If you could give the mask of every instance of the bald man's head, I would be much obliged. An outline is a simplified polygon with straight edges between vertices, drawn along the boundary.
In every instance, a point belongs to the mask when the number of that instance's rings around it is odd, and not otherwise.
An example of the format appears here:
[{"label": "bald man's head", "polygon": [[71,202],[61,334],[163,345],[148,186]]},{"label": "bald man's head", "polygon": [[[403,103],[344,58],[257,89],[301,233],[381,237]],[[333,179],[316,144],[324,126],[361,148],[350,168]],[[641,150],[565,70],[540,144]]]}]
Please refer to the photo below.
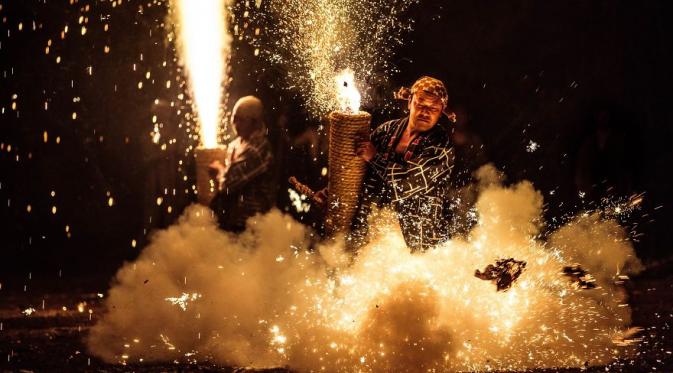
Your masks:
[{"label": "bald man's head", "polygon": [[254,132],[263,128],[264,127],[263,106],[261,100],[253,96],[246,96],[239,99],[234,106],[232,113],[232,122],[238,135],[245,139],[249,138]]}]

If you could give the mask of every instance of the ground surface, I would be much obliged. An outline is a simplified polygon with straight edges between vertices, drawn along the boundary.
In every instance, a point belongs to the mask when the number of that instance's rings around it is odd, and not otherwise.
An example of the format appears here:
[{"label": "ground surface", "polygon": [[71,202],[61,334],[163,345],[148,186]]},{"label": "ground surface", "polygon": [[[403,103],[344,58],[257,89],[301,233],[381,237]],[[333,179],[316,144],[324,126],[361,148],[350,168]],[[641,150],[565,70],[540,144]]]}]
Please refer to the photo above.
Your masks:
[{"label": "ground surface", "polygon": [[[88,281],[88,290],[75,286],[66,291],[55,291],[54,286],[33,284],[25,292],[21,286],[14,290],[0,288],[0,371],[47,372],[55,371],[62,372],[88,371],[95,372],[230,372],[253,371],[245,368],[225,367],[206,362],[196,364],[146,363],[139,365],[122,365],[106,364],[88,353],[83,343],[83,338],[102,312],[102,303],[106,286],[100,284],[100,292],[91,289],[96,281]],[[582,371],[604,372],[608,371],[641,372],[650,371],[673,372],[673,272],[671,264],[653,267],[627,284],[633,313],[633,325],[642,327],[640,353],[632,360],[619,362],[610,367],[593,367]],[[265,372],[286,372],[280,368]],[[559,371],[541,369],[536,372]],[[46,291],[35,290],[40,288],[50,289]],[[567,369],[572,372],[581,370]]]}]

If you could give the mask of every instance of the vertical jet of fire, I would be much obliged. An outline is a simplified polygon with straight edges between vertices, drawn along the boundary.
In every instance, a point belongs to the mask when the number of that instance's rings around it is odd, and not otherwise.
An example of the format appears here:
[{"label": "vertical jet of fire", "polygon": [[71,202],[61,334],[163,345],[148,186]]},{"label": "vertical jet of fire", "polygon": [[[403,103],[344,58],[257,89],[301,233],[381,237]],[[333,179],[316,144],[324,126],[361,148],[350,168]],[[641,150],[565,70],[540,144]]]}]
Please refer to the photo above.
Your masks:
[{"label": "vertical jet of fire", "polygon": [[226,7],[225,0],[200,0],[196,1],[182,0],[173,0],[171,4],[178,38],[178,51],[181,62],[187,72],[189,85],[200,128],[201,145],[206,148],[216,148],[218,144],[218,134],[222,116],[221,108],[223,93],[223,82],[225,81],[226,59],[229,49],[230,37],[227,32],[225,11]]},{"label": "vertical jet of fire", "polygon": [[215,160],[224,160],[225,150],[218,143],[222,113],[223,84],[226,80],[226,63],[230,48],[231,37],[227,27],[227,16],[225,12],[228,0],[172,0],[171,5],[172,20],[177,34],[177,46],[181,65],[185,68],[196,115],[200,129],[200,145],[195,152],[197,167],[196,182],[199,202],[207,206],[218,189],[217,182],[209,176],[209,165]]}]

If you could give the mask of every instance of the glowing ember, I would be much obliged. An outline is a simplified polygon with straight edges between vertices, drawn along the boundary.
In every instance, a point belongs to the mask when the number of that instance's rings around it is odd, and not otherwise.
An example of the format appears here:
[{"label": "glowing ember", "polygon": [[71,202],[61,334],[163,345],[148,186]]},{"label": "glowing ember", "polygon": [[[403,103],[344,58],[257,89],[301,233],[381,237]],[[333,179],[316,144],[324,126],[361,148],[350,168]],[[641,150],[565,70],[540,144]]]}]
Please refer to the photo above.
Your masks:
[{"label": "glowing ember", "polygon": [[36,309],[32,307],[30,307],[21,312],[27,316],[29,316],[36,312]]},{"label": "glowing ember", "polygon": [[311,204],[307,202],[307,197],[305,194],[301,194],[297,193],[294,189],[288,188],[289,198],[292,205],[298,213],[305,213],[310,210]]},{"label": "glowing ember", "polygon": [[187,294],[189,293],[184,293],[179,297],[168,297],[164,299],[174,305],[178,305],[183,311],[187,311],[187,305],[191,302],[195,301],[201,297],[201,295],[197,293]]},{"label": "glowing ember", "polygon": [[231,41],[226,26],[227,17],[225,0],[201,0],[197,1],[181,0],[173,0],[170,5],[178,37],[178,49],[182,65],[187,69],[189,85],[194,101],[194,108],[198,115],[201,132],[201,144],[206,148],[215,148],[218,144],[219,127],[222,119],[222,112],[221,108],[226,67],[226,56],[228,55]]}]

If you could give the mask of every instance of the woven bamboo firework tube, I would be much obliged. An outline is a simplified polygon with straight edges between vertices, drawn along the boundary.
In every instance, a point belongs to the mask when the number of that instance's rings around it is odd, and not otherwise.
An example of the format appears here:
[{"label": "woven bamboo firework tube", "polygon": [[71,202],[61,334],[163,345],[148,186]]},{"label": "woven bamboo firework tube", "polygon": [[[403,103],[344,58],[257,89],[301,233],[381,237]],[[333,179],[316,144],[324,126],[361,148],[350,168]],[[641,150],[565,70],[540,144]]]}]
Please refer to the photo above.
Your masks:
[{"label": "woven bamboo firework tube", "polygon": [[370,127],[371,115],[365,112],[360,112],[353,114],[338,112],[332,112],[329,116],[330,125],[329,134],[329,154],[328,163],[329,167],[327,213],[325,221],[326,233],[330,235],[346,231],[350,228],[353,217],[357,208],[358,200],[362,182],[366,171],[366,162],[356,154],[357,146],[360,141],[368,139]]},{"label": "woven bamboo firework tube", "polygon": [[224,162],[226,155],[226,147],[210,148],[204,148],[200,147],[195,150],[196,165],[197,197],[198,203],[208,207],[217,191],[217,181],[211,178],[208,167],[213,161],[218,160]]}]

